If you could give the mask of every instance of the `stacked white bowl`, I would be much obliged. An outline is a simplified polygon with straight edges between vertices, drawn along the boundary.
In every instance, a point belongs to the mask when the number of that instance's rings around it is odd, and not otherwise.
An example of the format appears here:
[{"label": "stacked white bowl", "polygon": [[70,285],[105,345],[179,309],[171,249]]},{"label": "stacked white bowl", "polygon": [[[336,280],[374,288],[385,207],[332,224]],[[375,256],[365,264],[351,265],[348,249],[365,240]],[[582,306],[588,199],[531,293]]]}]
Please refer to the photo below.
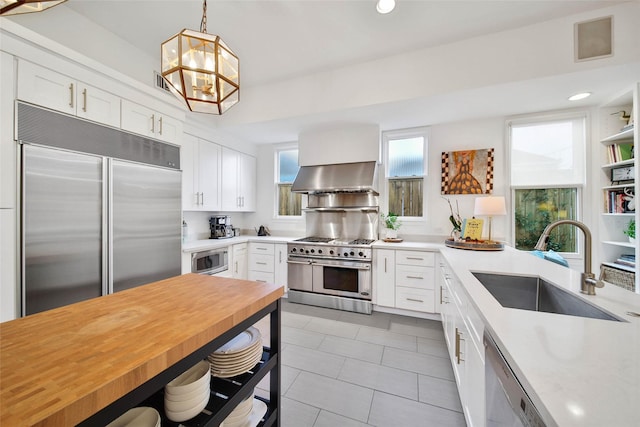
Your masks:
[{"label": "stacked white bowl", "polygon": [[109,427],[160,427],[161,423],[161,418],[159,413],[154,408],[146,407],[137,407],[129,410],[106,426]]},{"label": "stacked white bowl", "polygon": [[188,420],[199,414],[206,406],[210,397],[210,365],[208,361],[203,360],[170,382],[165,386],[164,401],[165,413],[168,419],[174,422],[180,422]]}]

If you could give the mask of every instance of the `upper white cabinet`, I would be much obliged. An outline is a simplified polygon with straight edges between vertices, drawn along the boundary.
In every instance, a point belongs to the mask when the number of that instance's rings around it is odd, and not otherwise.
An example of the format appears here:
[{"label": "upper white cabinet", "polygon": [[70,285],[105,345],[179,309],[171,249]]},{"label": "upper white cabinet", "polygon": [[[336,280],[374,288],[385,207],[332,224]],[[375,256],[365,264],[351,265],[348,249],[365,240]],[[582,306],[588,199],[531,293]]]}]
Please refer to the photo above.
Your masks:
[{"label": "upper white cabinet", "polygon": [[121,107],[122,109],[122,116],[121,125],[122,129],[145,136],[155,138],[164,141],[177,144],[181,144],[183,127],[182,122],[170,116],[165,115],[145,106],[123,99]]},{"label": "upper white cabinet", "polygon": [[221,146],[188,134],[184,134],[181,149],[181,158],[183,173],[183,210],[219,211],[221,207],[221,194],[220,190],[221,180]]},{"label": "upper white cabinet", "polygon": [[255,211],[256,164],[256,158],[224,147],[222,149],[222,211]]},{"label": "upper white cabinet", "polygon": [[18,99],[55,110],[114,127],[120,127],[120,98],[112,94],[74,79],[70,77],[26,61],[20,61],[18,65]]}]

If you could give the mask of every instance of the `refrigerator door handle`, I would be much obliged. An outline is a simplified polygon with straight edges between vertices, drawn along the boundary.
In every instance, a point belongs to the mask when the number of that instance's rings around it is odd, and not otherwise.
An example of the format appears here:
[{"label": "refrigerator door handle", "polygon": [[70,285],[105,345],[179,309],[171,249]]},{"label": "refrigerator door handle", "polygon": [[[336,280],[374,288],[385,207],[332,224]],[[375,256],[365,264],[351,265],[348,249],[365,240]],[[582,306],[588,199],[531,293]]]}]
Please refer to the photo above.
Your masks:
[{"label": "refrigerator door handle", "polygon": [[113,192],[113,187],[111,178],[112,174],[112,160],[106,157],[103,162],[103,214],[102,223],[103,231],[102,248],[103,258],[102,271],[103,295],[113,294],[113,266],[111,261],[113,256],[113,234],[111,218],[113,214],[112,205],[109,201],[112,200]]}]

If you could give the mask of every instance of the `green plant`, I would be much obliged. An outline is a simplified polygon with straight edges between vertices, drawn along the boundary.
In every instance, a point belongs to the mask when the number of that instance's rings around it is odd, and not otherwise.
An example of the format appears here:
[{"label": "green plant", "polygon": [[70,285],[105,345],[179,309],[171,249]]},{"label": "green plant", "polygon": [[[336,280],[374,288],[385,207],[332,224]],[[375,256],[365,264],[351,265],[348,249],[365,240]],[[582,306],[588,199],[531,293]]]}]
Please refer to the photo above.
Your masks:
[{"label": "green plant", "polygon": [[390,212],[388,215],[381,213],[381,217],[385,224],[386,228],[394,230],[398,230],[402,224],[401,223],[396,214]]},{"label": "green plant", "polygon": [[635,238],[635,220],[632,219],[628,224],[627,227],[627,229],[623,231],[624,234],[631,238]]}]

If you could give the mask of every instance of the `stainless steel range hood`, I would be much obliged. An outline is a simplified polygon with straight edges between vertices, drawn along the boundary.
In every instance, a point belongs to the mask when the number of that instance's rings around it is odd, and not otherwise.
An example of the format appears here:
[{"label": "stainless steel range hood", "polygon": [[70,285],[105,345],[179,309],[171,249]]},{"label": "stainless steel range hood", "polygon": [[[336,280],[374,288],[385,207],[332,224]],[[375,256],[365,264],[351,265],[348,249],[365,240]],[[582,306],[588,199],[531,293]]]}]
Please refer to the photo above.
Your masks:
[{"label": "stainless steel range hood", "polygon": [[317,193],[360,192],[369,192],[378,195],[377,188],[377,166],[375,161],[364,162],[306,166],[302,166],[297,175],[292,186],[292,191],[295,192],[312,194]]}]

